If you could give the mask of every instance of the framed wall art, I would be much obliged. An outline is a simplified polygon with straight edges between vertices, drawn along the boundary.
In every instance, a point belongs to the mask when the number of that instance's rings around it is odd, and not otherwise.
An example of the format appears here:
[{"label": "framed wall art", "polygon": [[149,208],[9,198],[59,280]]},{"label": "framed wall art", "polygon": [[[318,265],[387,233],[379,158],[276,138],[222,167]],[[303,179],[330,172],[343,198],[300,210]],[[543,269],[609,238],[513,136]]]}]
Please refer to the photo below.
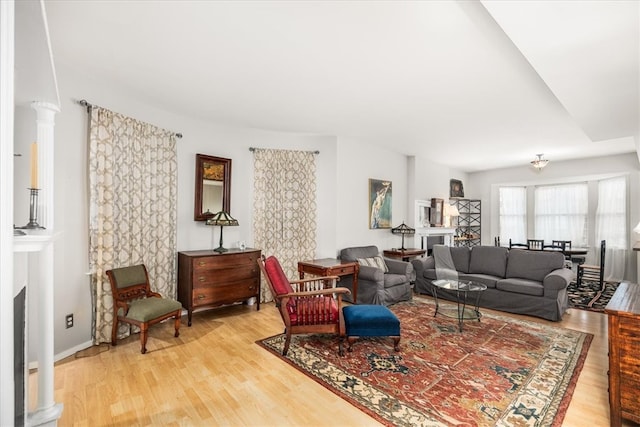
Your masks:
[{"label": "framed wall art", "polygon": [[450,197],[453,198],[464,198],[464,190],[463,186],[462,181],[455,179],[451,179],[450,182]]},{"label": "framed wall art", "polygon": [[444,199],[432,198],[431,201],[431,225],[435,227],[439,227],[443,225],[444,203]]},{"label": "framed wall art", "polygon": [[391,228],[392,214],[392,185],[391,181],[373,179],[369,179],[369,229],[387,229]]}]

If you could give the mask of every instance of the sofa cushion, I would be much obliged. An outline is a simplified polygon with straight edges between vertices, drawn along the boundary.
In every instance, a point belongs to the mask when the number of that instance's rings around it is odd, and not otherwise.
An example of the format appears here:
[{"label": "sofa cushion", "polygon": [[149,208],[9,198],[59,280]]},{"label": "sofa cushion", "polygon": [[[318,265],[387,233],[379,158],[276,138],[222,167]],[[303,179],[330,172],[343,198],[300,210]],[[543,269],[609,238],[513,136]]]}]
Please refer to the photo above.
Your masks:
[{"label": "sofa cushion", "polygon": [[383,270],[386,274],[389,270],[384,260],[381,256],[373,256],[375,257],[359,258],[358,257],[357,262],[361,265],[374,267]]},{"label": "sofa cushion", "polygon": [[559,268],[563,268],[564,264],[564,257],[561,252],[513,250],[509,253],[507,265],[506,278],[520,278],[542,282],[547,274]]},{"label": "sofa cushion", "polygon": [[469,265],[469,273],[481,274],[485,274],[501,278],[505,277],[507,262],[508,250],[507,248],[491,246],[476,246],[471,248],[471,251]]},{"label": "sofa cushion", "polygon": [[470,274],[461,273],[459,276],[459,280],[471,281],[483,284],[487,286],[487,288],[496,288],[497,281],[501,279],[495,276],[483,274]]},{"label": "sofa cushion", "polygon": [[378,256],[380,252],[377,247],[372,245],[373,246],[354,247],[346,248],[341,250],[340,259],[353,262],[357,261],[357,259]]},{"label": "sofa cushion", "polygon": [[450,250],[451,256],[455,267],[458,272],[465,273],[469,273],[470,248],[466,247],[451,247]]},{"label": "sofa cushion", "polygon": [[533,280],[522,279],[514,278],[508,278],[497,281],[496,288],[499,290],[529,295],[538,296],[542,297],[544,294],[544,288],[541,282]]}]

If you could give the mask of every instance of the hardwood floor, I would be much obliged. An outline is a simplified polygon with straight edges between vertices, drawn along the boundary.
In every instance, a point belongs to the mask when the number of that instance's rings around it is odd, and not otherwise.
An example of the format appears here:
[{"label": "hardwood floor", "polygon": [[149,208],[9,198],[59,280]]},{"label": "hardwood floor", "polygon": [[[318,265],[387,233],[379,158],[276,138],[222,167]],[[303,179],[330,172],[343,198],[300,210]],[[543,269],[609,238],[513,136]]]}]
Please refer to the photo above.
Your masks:
[{"label": "hardwood floor", "polygon": [[[282,332],[283,326],[273,304],[264,304],[258,312],[254,306],[236,305],[194,314],[192,328],[183,323],[180,338],[174,338],[171,321],[151,327],[146,356],[141,354],[138,334],[120,341],[116,347],[105,344],[85,350],[57,363],[55,369],[55,401],[65,404],[59,426],[205,425],[252,426],[375,426],[380,424],[306,376],[255,344],[256,340]],[[609,426],[607,379],[608,364],[606,315],[570,309],[561,322],[547,322],[559,326],[595,334],[564,422],[563,426]],[[34,402],[36,394],[36,374],[30,374],[29,402]],[[513,315],[540,322],[544,320]]]}]

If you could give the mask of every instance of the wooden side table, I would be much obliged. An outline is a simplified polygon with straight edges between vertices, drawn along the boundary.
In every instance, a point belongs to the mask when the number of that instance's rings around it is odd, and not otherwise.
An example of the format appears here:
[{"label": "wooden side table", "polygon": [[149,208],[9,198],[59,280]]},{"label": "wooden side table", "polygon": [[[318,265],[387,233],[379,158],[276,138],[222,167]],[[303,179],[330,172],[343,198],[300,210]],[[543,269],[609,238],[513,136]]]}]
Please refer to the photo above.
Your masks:
[{"label": "wooden side table", "polygon": [[423,256],[426,252],[426,250],[414,248],[408,248],[406,249],[400,249],[384,250],[383,253],[385,257],[392,258],[400,259],[407,262],[416,257]]},{"label": "wooden side table", "polygon": [[340,259],[325,258],[298,262],[298,270],[300,279],[304,279],[305,273],[317,276],[343,276],[351,274],[353,275],[353,285],[352,296],[354,304],[357,303],[358,277],[359,269],[359,263],[339,260]]}]

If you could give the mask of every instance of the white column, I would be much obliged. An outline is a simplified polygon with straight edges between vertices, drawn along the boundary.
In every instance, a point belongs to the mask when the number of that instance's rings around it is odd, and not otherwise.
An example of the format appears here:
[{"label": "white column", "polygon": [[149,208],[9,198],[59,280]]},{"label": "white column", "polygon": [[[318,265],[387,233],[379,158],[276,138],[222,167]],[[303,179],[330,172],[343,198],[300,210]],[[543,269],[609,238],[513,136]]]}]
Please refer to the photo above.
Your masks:
[{"label": "white column", "polygon": [[41,251],[30,254],[30,260],[33,259],[38,267],[36,280],[29,280],[30,286],[37,286],[38,298],[37,306],[38,310],[37,328],[38,332],[37,345],[38,373],[37,406],[35,411],[28,414],[28,426],[55,426],[62,413],[63,405],[54,403],[54,333],[53,322],[54,314],[53,301],[54,297],[53,286],[53,239],[48,239]]},{"label": "white column", "polygon": [[13,165],[14,99],[14,20],[15,14],[14,1],[0,1],[0,350],[0,425],[9,426],[15,424],[14,339],[14,316],[13,303],[15,294],[13,286],[13,221],[14,169]]},{"label": "white column", "polygon": [[53,104],[42,102],[34,102],[30,105],[37,113],[36,119],[37,129],[38,157],[38,187],[40,188],[38,200],[39,201],[38,212],[38,224],[49,230],[54,230],[54,138],[55,114],[59,111],[58,107]]},{"label": "white column", "polygon": [[[39,252],[30,256],[36,262],[29,265],[37,265],[36,270],[31,266],[30,271],[37,271],[35,280],[29,280],[29,286],[36,287],[38,295],[37,307],[38,311],[37,332],[38,385],[36,410],[28,414],[28,422],[30,426],[50,425],[55,426],[62,413],[63,405],[54,403],[54,308],[53,304],[54,298],[53,286],[54,270],[54,263],[53,238]],[[46,228],[46,235],[53,236],[54,230],[54,135],[55,115],[59,110],[57,106],[44,102],[34,102],[30,105],[36,112],[37,137],[38,149],[38,186],[40,190],[38,200],[38,224]]]}]

